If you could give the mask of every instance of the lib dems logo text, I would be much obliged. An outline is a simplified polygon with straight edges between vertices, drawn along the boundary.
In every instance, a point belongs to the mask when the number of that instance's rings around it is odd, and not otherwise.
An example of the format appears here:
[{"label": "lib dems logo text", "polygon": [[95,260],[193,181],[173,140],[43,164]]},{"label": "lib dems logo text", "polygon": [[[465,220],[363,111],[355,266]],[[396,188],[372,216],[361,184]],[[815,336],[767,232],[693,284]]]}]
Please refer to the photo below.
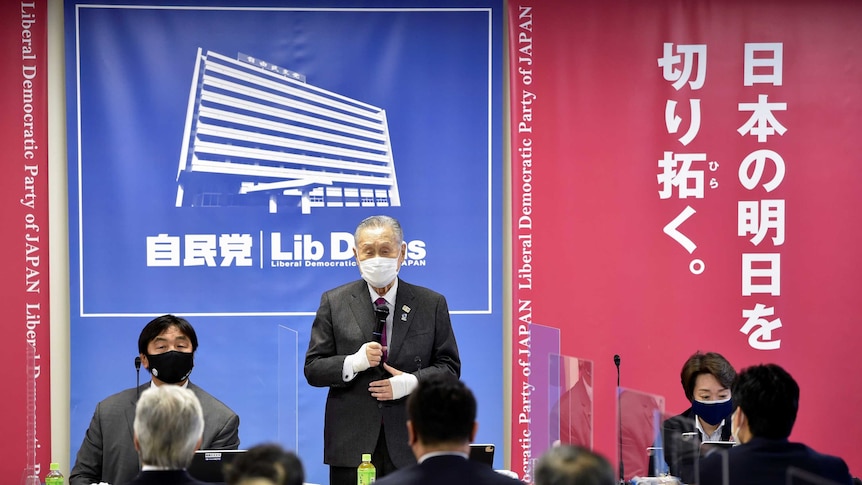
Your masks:
[{"label": "lib dems logo text", "polygon": [[[280,268],[356,266],[353,257],[353,234],[344,232],[332,232],[326,242],[316,239],[310,234],[285,235],[275,232],[268,235],[262,233],[256,238],[251,234],[190,234],[178,235],[162,234],[146,237],[146,263],[148,267],[250,267],[254,266]],[[412,240],[407,243],[407,256],[404,266],[425,266],[426,249],[424,240]]]}]

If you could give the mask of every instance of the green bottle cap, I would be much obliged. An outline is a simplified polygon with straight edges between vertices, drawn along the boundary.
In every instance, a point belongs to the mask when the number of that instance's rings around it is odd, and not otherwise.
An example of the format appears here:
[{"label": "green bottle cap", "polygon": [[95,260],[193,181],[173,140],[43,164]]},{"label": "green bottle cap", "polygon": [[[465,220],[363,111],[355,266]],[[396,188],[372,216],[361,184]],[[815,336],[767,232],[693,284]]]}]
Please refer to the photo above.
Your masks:
[{"label": "green bottle cap", "polygon": [[60,468],[60,467],[59,463],[57,463],[51,462],[49,466],[49,470],[59,470]]},{"label": "green bottle cap", "polygon": [[362,454],[362,460],[363,462],[367,462],[371,461],[371,454],[369,454],[365,453],[367,454]]}]

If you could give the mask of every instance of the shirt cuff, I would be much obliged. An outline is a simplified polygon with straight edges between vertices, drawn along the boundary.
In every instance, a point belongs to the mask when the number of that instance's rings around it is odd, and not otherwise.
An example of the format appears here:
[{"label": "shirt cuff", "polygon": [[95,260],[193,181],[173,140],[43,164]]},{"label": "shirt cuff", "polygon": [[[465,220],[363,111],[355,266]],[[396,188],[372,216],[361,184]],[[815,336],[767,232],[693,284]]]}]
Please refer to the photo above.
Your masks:
[{"label": "shirt cuff", "polygon": [[404,397],[410,394],[415,389],[418,384],[418,380],[416,376],[410,373],[401,373],[403,374],[396,375],[390,378],[390,383],[393,395],[393,401]]},{"label": "shirt cuff", "polygon": [[355,356],[354,355],[350,355],[345,358],[343,365],[342,374],[342,378],[344,382],[349,382],[354,379],[357,374],[354,370],[352,362]]}]

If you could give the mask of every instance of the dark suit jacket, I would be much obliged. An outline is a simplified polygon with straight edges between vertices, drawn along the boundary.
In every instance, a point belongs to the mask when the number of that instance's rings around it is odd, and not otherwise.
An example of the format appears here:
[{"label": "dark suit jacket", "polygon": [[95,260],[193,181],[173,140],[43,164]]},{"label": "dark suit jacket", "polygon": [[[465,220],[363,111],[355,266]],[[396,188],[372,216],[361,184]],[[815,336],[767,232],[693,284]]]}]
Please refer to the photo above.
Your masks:
[{"label": "dark suit jacket", "polygon": [[[694,461],[699,458],[701,438],[699,431],[696,437],[689,439],[683,439],[682,433],[697,432],[695,422],[696,418],[690,407],[681,414],[665,420],[663,424],[663,448],[665,459],[669,467],[671,475],[678,477],[685,483],[695,483]],[[725,423],[721,430],[721,441],[731,441],[731,422],[730,415],[725,418]]]},{"label": "dark suit jacket", "polygon": [[[842,485],[850,485],[852,481],[847,465],[842,459],[833,456],[821,454],[801,443],[792,443],[786,440],[773,440],[761,438],[753,438],[748,442],[727,450],[727,457],[730,485],[740,485],[783,484],[788,483],[786,478],[789,467],[795,467]],[[715,452],[704,458],[700,465],[700,485],[722,484],[722,478],[724,466],[721,453]]]},{"label": "dark suit jacket", "polygon": [[[137,396],[152,384],[148,382],[137,389],[131,388],[108,397],[98,404],[77,455],[75,464],[70,472],[69,485],[89,485],[93,483],[105,482],[115,485],[126,483],[134,478],[140,472],[139,459],[133,443],[133,426]],[[199,387],[189,381],[188,388],[193,391],[201,403],[205,424],[201,449],[236,449],[240,446],[238,432],[239,418],[231,409]]]},{"label": "dark suit jacket", "polygon": [[[127,485],[210,485],[206,483],[199,481],[190,476],[186,470],[157,470],[152,471],[142,471],[131,482],[127,482]],[[124,485],[122,483],[115,485]]]},{"label": "dark suit jacket", "polygon": [[[311,330],[311,335],[305,361],[304,373],[309,384],[318,387],[329,387],[324,421],[324,462],[332,466],[355,467],[360,464],[361,454],[374,452],[382,423],[390,457],[397,468],[417,462],[407,442],[405,399],[378,402],[368,391],[369,383],[386,377],[381,365],[359,373],[351,382],[344,382],[342,374],[344,359],[354,353],[365,343],[372,341],[375,317],[367,283],[361,279],[323,293]],[[445,297],[431,290],[407,283],[399,279],[393,316],[392,343],[388,351],[388,363],[394,368],[414,374],[420,379],[435,373],[449,373],[460,377],[460,359]]]},{"label": "dark suit jacket", "polygon": [[486,464],[472,461],[456,455],[439,455],[427,459],[421,463],[398,470],[376,481],[374,485],[518,485],[524,485],[523,482],[498,473]]}]

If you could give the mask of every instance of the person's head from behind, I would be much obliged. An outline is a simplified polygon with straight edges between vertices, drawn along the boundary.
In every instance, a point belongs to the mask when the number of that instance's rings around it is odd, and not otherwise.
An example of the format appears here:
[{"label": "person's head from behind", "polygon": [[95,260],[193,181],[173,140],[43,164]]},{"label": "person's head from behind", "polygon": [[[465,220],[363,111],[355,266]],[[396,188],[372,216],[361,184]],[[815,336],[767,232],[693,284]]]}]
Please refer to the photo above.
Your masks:
[{"label": "person's head from behind", "polygon": [[273,443],[267,443],[254,446],[238,457],[225,467],[225,480],[228,485],[302,485],[304,481],[304,470],[300,459],[292,452],[283,449],[280,445]]},{"label": "person's head from behind", "polygon": [[680,372],[681,383],[687,399],[692,403],[692,412],[710,425],[716,426],[731,413],[733,408],[730,399],[732,394],[731,387],[736,375],[734,368],[722,355],[712,352],[702,353],[698,351],[687,359]]},{"label": "person's head from behind", "polygon": [[354,236],[354,254],[363,279],[373,287],[379,289],[388,289],[393,282],[406,256],[406,244],[403,239],[403,231],[399,222],[390,216],[379,215],[369,217],[360,222],[356,229]]},{"label": "person's head from behind", "polygon": [[477,406],[475,398],[471,390],[455,376],[448,374],[444,375],[436,375],[421,379],[416,388],[409,396],[407,401],[408,433],[408,440],[417,457],[432,451],[460,451],[467,452],[477,430],[476,416]]},{"label": "person's head from behind", "polygon": [[185,319],[168,314],[153,319],[141,331],[138,342],[138,348],[142,364],[153,375],[154,381],[158,386],[163,383],[174,384],[182,384],[188,377],[194,365],[194,353],[199,345],[194,328]]},{"label": "person's head from behind", "polygon": [[580,446],[568,445],[553,446],[541,456],[534,471],[534,485],[616,485],[616,480],[613,469],[608,461],[600,455]]},{"label": "person's head from behind", "polygon": [[800,392],[799,386],[789,373],[775,363],[749,367],[741,371],[732,387],[734,405],[735,409],[732,419],[732,430],[737,441],[744,443],[755,437],[783,440],[789,437],[796,419],[798,409]]},{"label": "person's head from behind", "polygon": [[203,413],[199,400],[191,390],[173,385],[153,386],[142,392],[137,403],[134,424],[134,442],[142,464],[173,469],[182,469],[187,467],[202,442],[204,423]]}]

